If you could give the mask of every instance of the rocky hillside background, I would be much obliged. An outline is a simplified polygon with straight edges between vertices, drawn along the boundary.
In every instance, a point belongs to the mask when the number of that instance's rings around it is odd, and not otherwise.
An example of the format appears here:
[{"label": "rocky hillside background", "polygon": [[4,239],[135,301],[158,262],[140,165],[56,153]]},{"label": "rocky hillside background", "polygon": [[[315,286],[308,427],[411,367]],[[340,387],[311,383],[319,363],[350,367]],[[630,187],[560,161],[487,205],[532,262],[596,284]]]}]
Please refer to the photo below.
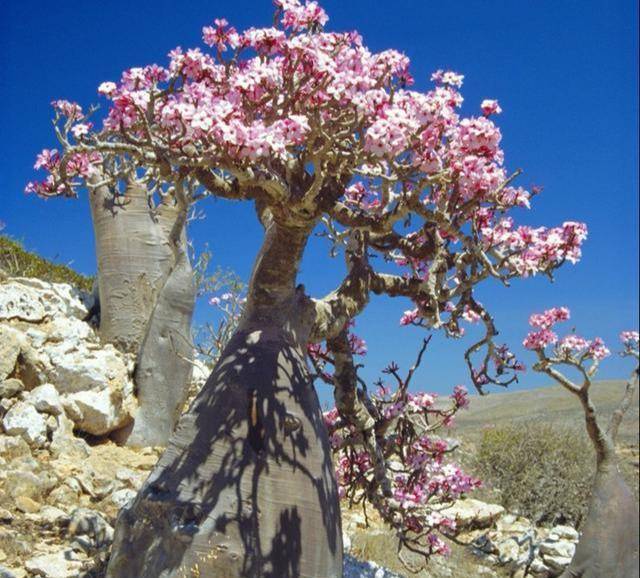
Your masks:
[{"label": "rocky hillside background", "polygon": [[[134,360],[108,345],[102,346],[90,321],[93,302],[87,278],[78,278],[58,268],[55,278],[40,260],[36,269],[25,271],[19,264],[7,273],[5,253],[0,278],[0,578],[44,577],[48,578],[103,577],[118,510],[132,499],[158,458],[163,448],[121,448],[113,440],[135,413],[136,403],[131,376]],[[577,529],[567,524],[536,526],[531,520],[496,503],[467,499],[450,506],[462,532],[452,542],[452,557],[436,559],[416,576],[424,577],[526,576],[556,576],[569,563],[579,536]],[[349,511],[345,505],[343,526],[347,556],[346,577],[366,576],[379,578],[412,575],[396,558],[396,542],[373,515],[367,520],[361,511]],[[463,441],[466,434],[463,426],[462,449],[470,457],[478,440]],[[206,371],[194,371],[194,390],[206,379]],[[466,418],[476,432],[478,411],[472,410]],[[35,272],[50,280],[18,275]],[[512,407],[516,398],[501,397]],[[35,257],[25,259],[27,264],[35,262]]]}]

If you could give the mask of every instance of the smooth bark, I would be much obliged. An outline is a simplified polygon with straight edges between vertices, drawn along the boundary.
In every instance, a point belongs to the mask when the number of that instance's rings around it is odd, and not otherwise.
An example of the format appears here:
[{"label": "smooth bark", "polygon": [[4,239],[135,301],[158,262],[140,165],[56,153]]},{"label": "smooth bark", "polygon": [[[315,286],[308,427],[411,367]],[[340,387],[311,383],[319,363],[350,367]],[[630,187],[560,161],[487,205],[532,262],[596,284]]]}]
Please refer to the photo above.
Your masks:
[{"label": "smooth bark", "polygon": [[637,387],[638,373],[637,368],[628,383],[624,397],[606,430],[600,425],[596,410],[589,396],[589,381],[577,393],[583,406],[587,432],[596,451],[597,467],[588,512],[572,562],[560,578],[606,578],[610,577],[639,578],[638,542],[639,538],[639,512],[635,498],[619,471],[615,442],[620,423],[633,398]]},{"label": "smooth bark", "polygon": [[117,523],[113,552],[107,572],[109,578],[172,578],[196,576],[216,578],[334,578],[342,576],[342,541],[338,495],[330,455],[329,442],[317,396],[306,364],[305,349],[315,318],[314,305],[295,284],[299,263],[310,229],[281,227],[268,215],[261,216],[266,229],[264,244],[256,260],[249,288],[245,314],[203,389],[181,419],[168,447],[132,505],[122,511]]},{"label": "smooth bark", "polygon": [[595,479],[588,513],[575,554],[570,565],[560,578],[607,578],[612,577],[637,578],[639,574],[638,567],[638,507],[632,493],[619,473],[615,456],[599,464]]},{"label": "smooth bark", "polygon": [[117,440],[133,445],[163,445],[167,443],[185,399],[191,372],[192,349],[190,335],[190,327],[195,298],[191,267],[186,250],[186,209],[173,202],[151,208],[146,190],[138,183],[130,182],[124,196],[115,196],[107,186],[99,187],[90,193],[90,203],[95,232],[100,306],[100,335],[103,342],[111,343],[122,351],[136,355],[136,371],[134,377],[139,408],[132,424],[116,434]]}]

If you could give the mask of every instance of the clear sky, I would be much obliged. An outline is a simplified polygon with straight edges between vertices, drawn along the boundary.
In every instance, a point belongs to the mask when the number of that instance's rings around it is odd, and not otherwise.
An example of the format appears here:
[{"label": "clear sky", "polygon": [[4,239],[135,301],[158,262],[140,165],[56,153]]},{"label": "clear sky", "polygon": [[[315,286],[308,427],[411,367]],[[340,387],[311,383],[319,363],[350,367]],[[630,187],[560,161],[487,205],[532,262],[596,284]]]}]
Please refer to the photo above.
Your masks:
[{"label": "clear sky", "polygon": [[[359,30],[372,50],[396,48],[410,56],[418,88],[427,88],[429,73],[441,67],[465,74],[463,114],[476,114],[482,98],[498,98],[504,111],[497,121],[501,127],[508,168],[526,170],[520,183],[545,185],[530,212],[519,214],[524,223],[553,225],[568,220],[586,220],[591,231],[581,264],[561,269],[553,286],[543,278],[517,282],[510,290],[491,285],[478,292],[483,303],[491,306],[502,336],[528,363],[532,359],[520,348],[529,312],[555,305],[570,305],[575,326],[586,336],[600,335],[614,346],[619,330],[638,327],[638,3],[634,0],[471,0],[440,2],[428,0],[326,0],[323,4],[330,17],[329,30]],[[34,177],[33,160],[41,148],[54,146],[49,101],[63,97],[86,105],[98,101],[96,88],[103,80],[117,80],[124,68],[157,62],[163,65],[171,47],[200,45],[201,27],[222,15],[238,28],[270,24],[272,8],[269,0],[218,1],[122,0],[65,0],[54,4],[40,0],[0,0],[0,108],[2,135],[0,142],[0,220],[6,224],[5,231],[44,256],[68,263],[86,274],[96,271],[87,199],[45,201],[22,194],[25,183]],[[196,248],[209,244],[217,264],[232,268],[246,280],[262,234],[250,205],[209,200],[200,206],[207,216],[190,228]],[[372,377],[392,358],[406,367],[414,357],[422,331],[398,327],[399,316],[409,303],[378,298],[358,320],[359,332],[367,339],[370,351],[366,375]],[[470,341],[455,342],[437,338],[415,382],[418,387],[446,393],[456,384],[468,382],[461,354]],[[310,243],[300,275],[312,294],[322,294],[334,287],[344,269],[340,261],[331,262],[321,238]],[[632,368],[616,357],[603,364],[601,377],[622,377]],[[518,387],[532,387],[546,380],[528,371]],[[212,313],[201,303],[196,321],[202,322]]]}]

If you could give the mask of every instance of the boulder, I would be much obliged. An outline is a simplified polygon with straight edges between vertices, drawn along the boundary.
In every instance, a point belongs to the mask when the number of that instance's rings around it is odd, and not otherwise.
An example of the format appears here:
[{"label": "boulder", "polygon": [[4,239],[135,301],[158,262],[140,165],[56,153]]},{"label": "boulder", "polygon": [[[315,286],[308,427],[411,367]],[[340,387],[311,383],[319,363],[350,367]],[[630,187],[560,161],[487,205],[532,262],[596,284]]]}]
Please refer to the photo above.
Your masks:
[{"label": "boulder", "polygon": [[565,525],[557,525],[552,528],[549,534],[549,540],[567,540],[575,542],[579,541],[579,533],[576,529],[571,526]]},{"label": "boulder", "polygon": [[30,456],[31,452],[28,444],[20,437],[0,436],[0,455],[9,460],[20,457],[26,456]]},{"label": "boulder", "polygon": [[63,402],[68,416],[73,420],[77,427],[81,430],[94,435],[104,435],[121,428],[130,422],[135,405],[132,397],[124,398],[121,392],[115,389],[103,389],[95,391],[82,391],[65,397]]},{"label": "boulder", "polygon": [[114,529],[99,512],[86,508],[77,508],[71,515],[68,530],[70,536],[86,538],[81,543],[90,547],[88,549],[99,549],[110,545],[113,540]]},{"label": "boulder", "polygon": [[550,575],[549,569],[540,558],[534,558],[529,567],[529,572],[534,576],[541,578],[545,578]]},{"label": "boulder", "polygon": [[48,345],[45,349],[51,363],[51,368],[48,372],[49,381],[55,384],[60,394],[64,394],[105,389],[128,382],[129,378],[125,361],[122,355],[112,345],[108,344],[103,348],[90,349],[85,345],[81,347],[76,347],[65,342]]},{"label": "boulder", "polygon": [[74,436],[73,432],[74,428],[74,423],[64,413],[55,417],[57,423],[57,427],[53,433],[49,451],[54,458],[59,458],[62,454],[71,459],[82,459],[90,456],[90,450],[86,441],[81,438]]},{"label": "boulder", "polygon": [[575,552],[576,544],[573,542],[562,540],[558,541],[550,540],[546,540],[540,543],[539,550],[546,562],[548,556],[549,557],[572,558]]},{"label": "boulder", "polygon": [[[42,326],[42,331],[38,333],[32,332],[28,335],[31,339],[32,346],[36,347],[45,345],[45,343],[58,343],[62,342],[69,347],[78,347],[83,348],[90,344],[97,343],[98,341],[93,329],[87,324],[78,319],[71,317],[58,316],[53,318],[50,322]],[[44,338],[39,334],[44,333]]]},{"label": "boulder", "polygon": [[43,492],[42,482],[38,475],[30,471],[24,471],[20,469],[8,471],[5,485],[8,495],[15,499],[21,496],[25,496],[31,498],[39,498]]},{"label": "boulder", "polygon": [[69,521],[69,516],[62,510],[58,508],[53,506],[45,505],[40,510],[37,516],[39,521],[47,525],[53,526],[63,524]]},{"label": "boulder", "polygon": [[61,398],[56,388],[53,384],[48,383],[36,387],[28,394],[28,399],[39,412],[50,414],[55,416],[62,414],[64,410]]},{"label": "boulder", "polygon": [[10,378],[0,382],[0,398],[12,398],[14,397],[24,390],[24,385],[20,379],[14,378]]},{"label": "boulder", "polygon": [[18,510],[25,513],[35,513],[39,511],[41,507],[40,502],[26,496],[18,496],[15,500],[15,505]]},{"label": "boulder", "polygon": [[494,524],[505,512],[505,508],[497,504],[491,504],[472,499],[462,499],[457,501],[451,506],[444,509],[440,512],[444,517],[450,518],[455,520],[458,528],[462,529],[481,528],[486,528]]},{"label": "boulder", "polygon": [[0,325],[0,381],[4,380],[13,373],[19,355],[21,350],[21,341],[19,332],[8,326]]},{"label": "boulder", "polygon": [[29,288],[35,292],[44,308],[46,314],[51,316],[58,315],[83,319],[87,316],[92,298],[89,294],[81,291],[69,284],[65,283],[55,283],[47,282],[36,278],[18,277],[13,279],[14,282]]},{"label": "boulder", "polygon": [[53,554],[46,554],[34,557],[26,561],[25,568],[34,575],[45,578],[77,578],[83,562],[79,559],[78,554],[71,549],[66,549]]},{"label": "boulder", "polygon": [[0,578],[17,578],[16,574],[14,573],[10,570],[1,565],[0,566]]},{"label": "boulder", "polygon": [[118,508],[118,510],[121,509],[131,502],[137,495],[136,491],[129,489],[125,488],[116,491],[111,494],[109,498],[110,502]]},{"label": "boulder", "polygon": [[35,408],[32,404],[26,401],[18,401],[7,413],[3,419],[3,425],[6,433],[10,435],[20,435],[30,446],[41,447],[47,440],[47,430],[46,419]]},{"label": "boulder", "polygon": [[544,563],[551,571],[550,573],[554,576],[558,575],[563,572],[566,567],[571,563],[572,557],[550,556],[544,556]]},{"label": "boulder", "polygon": [[45,319],[46,313],[45,308],[37,291],[21,283],[14,280],[7,283],[0,284],[0,320],[20,320],[35,323],[40,322]]}]

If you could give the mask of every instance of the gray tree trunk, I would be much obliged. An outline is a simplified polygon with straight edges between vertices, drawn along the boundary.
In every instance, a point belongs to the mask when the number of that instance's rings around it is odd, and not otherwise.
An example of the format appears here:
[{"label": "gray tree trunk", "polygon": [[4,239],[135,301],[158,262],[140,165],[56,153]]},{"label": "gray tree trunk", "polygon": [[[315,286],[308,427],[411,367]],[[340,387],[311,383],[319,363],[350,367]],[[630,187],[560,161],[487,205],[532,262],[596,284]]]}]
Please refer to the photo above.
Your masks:
[{"label": "gray tree trunk", "polygon": [[186,414],[182,416],[168,447],[133,503],[122,510],[117,523],[113,551],[107,572],[108,578],[178,578],[196,576],[211,578],[337,578],[342,576],[342,539],[338,496],[330,454],[329,442],[317,396],[307,368],[305,348],[312,324],[312,304],[295,285],[295,276],[309,231],[291,231],[271,222],[249,286],[248,303],[239,327],[223,352],[211,376]]},{"label": "gray tree trunk", "polygon": [[619,472],[615,442],[620,424],[628,408],[632,402],[638,379],[638,369],[636,368],[627,384],[625,394],[620,405],[613,415],[608,428],[604,429],[599,422],[596,410],[590,399],[588,386],[578,393],[585,413],[585,423],[588,434],[596,451],[597,468],[588,511],[577,548],[571,563],[560,578],[638,578],[639,574],[638,544],[639,536],[638,506],[632,493]]},{"label": "gray tree trunk", "polygon": [[638,563],[638,540],[639,536],[638,517],[638,507],[632,493],[619,473],[615,456],[599,464],[595,479],[588,513],[574,557],[570,565],[560,578],[637,578],[639,574]]},{"label": "gray tree trunk", "polygon": [[103,342],[111,343],[119,349],[137,355],[135,379],[139,408],[133,423],[118,434],[118,439],[132,445],[163,445],[167,443],[185,399],[191,372],[189,360],[192,356],[190,329],[195,296],[191,267],[186,249],[186,209],[177,205],[162,205],[151,210],[145,188],[133,182],[128,185],[125,197],[116,198],[108,187],[100,187],[89,194],[95,235],[100,306],[100,335]]}]

